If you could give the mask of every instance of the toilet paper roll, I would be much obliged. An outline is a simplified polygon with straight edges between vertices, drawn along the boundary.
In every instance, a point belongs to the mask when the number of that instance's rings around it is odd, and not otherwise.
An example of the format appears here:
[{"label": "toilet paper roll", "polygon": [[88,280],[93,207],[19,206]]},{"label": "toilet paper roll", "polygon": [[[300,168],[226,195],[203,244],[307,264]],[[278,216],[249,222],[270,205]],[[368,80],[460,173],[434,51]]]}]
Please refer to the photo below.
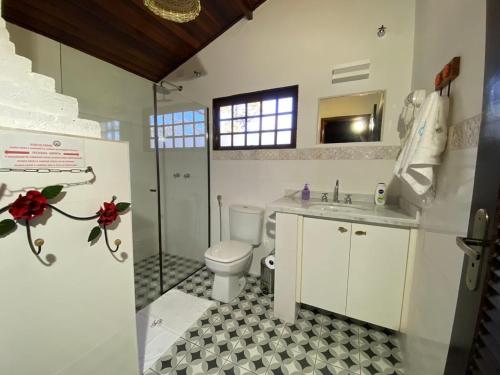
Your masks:
[{"label": "toilet paper roll", "polygon": [[275,268],[275,256],[273,255],[268,255],[265,259],[265,263],[268,268],[274,270]]}]

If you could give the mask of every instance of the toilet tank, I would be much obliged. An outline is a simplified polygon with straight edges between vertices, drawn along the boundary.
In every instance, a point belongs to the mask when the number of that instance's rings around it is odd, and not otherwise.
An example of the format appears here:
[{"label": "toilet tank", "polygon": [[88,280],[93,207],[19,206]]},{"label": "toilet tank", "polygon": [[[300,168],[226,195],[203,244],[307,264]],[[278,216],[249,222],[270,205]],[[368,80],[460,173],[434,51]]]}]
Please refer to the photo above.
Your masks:
[{"label": "toilet tank", "polygon": [[230,238],[230,239],[245,242],[255,246],[259,245],[262,240],[262,231],[264,210],[262,208],[240,205],[233,205],[229,207]]}]

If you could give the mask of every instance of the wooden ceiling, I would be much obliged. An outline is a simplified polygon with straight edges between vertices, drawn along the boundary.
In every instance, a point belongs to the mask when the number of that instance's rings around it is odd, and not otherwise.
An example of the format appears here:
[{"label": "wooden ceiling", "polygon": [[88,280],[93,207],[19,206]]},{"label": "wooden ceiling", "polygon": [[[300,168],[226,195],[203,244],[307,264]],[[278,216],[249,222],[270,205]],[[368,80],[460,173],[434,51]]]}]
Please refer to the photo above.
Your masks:
[{"label": "wooden ceiling", "polygon": [[3,17],[10,22],[50,38],[120,67],[152,81],[157,82],[181,65],[243,17],[252,18],[252,12],[266,0],[201,0],[202,10],[199,16],[193,21],[182,24],[167,21],[155,15],[145,8],[142,0],[3,0]]}]

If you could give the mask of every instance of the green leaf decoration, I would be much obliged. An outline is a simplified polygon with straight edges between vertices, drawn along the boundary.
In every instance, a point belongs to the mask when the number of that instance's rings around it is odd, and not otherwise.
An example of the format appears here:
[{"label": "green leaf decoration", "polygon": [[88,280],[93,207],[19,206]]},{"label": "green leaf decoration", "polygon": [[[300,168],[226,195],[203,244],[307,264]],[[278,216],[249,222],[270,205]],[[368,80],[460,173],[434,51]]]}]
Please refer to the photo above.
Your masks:
[{"label": "green leaf decoration", "polygon": [[121,202],[116,205],[116,207],[118,212],[123,212],[129,208],[130,207],[130,203],[125,202]]},{"label": "green leaf decoration", "polygon": [[101,228],[98,226],[94,226],[96,227],[93,227],[90,233],[88,238],[88,242],[91,242],[101,235]]},{"label": "green leaf decoration", "polygon": [[0,235],[4,235],[10,232],[15,229],[17,225],[15,221],[10,219],[6,219],[2,221],[0,221]]},{"label": "green leaf decoration", "polygon": [[50,199],[57,197],[63,188],[63,186],[61,185],[56,185],[52,186],[49,186],[43,189],[41,193],[45,198]]}]

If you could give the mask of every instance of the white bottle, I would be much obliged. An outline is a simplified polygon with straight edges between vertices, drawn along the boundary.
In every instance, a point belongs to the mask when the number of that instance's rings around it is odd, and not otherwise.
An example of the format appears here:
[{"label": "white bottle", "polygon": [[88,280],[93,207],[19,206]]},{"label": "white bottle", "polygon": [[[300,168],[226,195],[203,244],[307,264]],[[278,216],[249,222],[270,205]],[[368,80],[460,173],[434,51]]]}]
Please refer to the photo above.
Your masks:
[{"label": "white bottle", "polygon": [[375,190],[374,198],[375,204],[380,206],[385,205],[386,199],[386,187],[385,183],[378,183]]}]

